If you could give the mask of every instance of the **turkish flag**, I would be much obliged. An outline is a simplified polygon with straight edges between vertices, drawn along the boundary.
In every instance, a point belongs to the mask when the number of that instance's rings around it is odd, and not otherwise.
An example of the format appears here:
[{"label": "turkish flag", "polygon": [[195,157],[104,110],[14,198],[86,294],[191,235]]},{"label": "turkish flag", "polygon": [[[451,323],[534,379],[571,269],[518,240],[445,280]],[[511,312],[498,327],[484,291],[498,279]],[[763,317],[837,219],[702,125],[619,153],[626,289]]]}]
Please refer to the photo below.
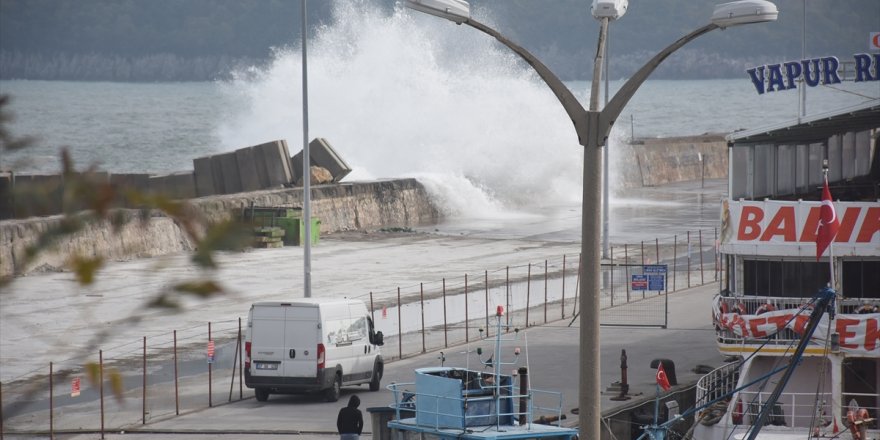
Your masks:
[{"label": "turkish flag", "polygon": [[669,390],[671,387],[667,376],[663,367],[663,363],[659,363],[656,375],[656,381],[659,386],[665,391]]},{"label": "turkish flag", "polygon": [[816,258],[817,262],[831,244],[837,233],[840,224],[834,208],[826,176],[823,188],[819,224],[816,240]]}]

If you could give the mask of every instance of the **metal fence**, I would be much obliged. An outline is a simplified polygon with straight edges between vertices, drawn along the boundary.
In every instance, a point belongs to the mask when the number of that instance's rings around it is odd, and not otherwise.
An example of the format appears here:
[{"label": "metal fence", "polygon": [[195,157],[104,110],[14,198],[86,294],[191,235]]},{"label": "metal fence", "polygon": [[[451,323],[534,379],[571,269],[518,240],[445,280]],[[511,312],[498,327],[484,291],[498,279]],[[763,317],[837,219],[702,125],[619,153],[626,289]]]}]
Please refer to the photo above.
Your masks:
[{"label": "metal fence", "polygon": [[[130,427],[253,396],[252,391],[242,387],[243,326],[240,318],[146,336],[127,344],[103,349],[84,357],[53,362],[44,368],[0,385],[0,433],[98,432]],[[360,297],[368,302],[376,327],[386,335],[383,357],[387,360],[403,358],[491,336],[494,326],[488,325],[498,306],[504,306],[504,328],[509,331],[561,320],[573,320],[578,311],[579,279],[579,255],[565,254],[555,258],[399,287],[392,291],[366,293]],[[648,242],[612,247],[602,268],[601,325],[666,326],[666,293],[719,280],[719,266],[714,229],[711,241],[704,240],[704,231]],[[643,275],[645,265],[666,265],[665,288],[657,291],[633,290],[633,275]],[[213,358],[207,355],[213,345]]]}]

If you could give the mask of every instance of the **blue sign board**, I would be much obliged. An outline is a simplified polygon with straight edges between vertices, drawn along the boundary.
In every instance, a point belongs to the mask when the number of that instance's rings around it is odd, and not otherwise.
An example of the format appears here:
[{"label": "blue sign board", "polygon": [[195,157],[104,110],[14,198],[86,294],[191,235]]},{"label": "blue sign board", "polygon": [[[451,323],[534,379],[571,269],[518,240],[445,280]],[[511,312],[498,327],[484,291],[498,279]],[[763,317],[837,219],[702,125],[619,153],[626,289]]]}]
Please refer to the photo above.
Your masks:
[{"label": "blue sign board", "polygon": [[665,290],[665,274],[658,275],[647,275],[648,291],[661,291]]},{"label": "blue sign board", "polygon": [[643,265],[643,273],[648,274],[667,274],[667,265]]},{"label": "blue sign board", "polygon": [[647,290],[648,286],[648,275],[640,275],[632,274],[631,277],[631,290],[636,291],[643,290]]}]

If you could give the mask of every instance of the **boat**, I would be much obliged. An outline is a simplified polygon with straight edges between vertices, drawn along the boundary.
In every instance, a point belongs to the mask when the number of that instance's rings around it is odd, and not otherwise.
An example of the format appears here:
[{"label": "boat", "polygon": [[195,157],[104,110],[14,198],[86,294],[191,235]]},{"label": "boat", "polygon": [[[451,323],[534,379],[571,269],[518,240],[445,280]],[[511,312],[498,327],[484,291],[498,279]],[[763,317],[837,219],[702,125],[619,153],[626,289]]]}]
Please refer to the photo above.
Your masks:
[{"label": "boat", "polygon": [[386,424],[390,430],[403,435],[392,434],[392,438],[433,437],[444,439],[549,439],[570,440],[578,435],[576,429],[560,426],[560,421],[565,418],[562,411],[562,393],[532,389],[528,384],[528,366],[520,366],[511,374],[502,373],[519,364],[520,348],[514,348],[512,355],[503,351],[517,340],[520,331],[502,326],[503,305],[496,308],[494,345],[486,360],[482,346],[473,351],[479,359],[474,362],[480,369],[444,366],[416,368],[414,382],[389,384],[387,388],[393,392],[394,400],[390,406],[394,412],[394,418]]},{"label": "boat", "polygon": [[[736,133],[728,137],[730,165],[729,196],[722,203],[722,227],[718,263],[725,269],[719,294],[713,300],[711,317],[719,350],[728,362],[699,379],[691,438],[698,440],[842,438],[860,440],[880,440],[877,418],[880,413],[880,198],[880,141],[880,103],[874,100],[857,107],[804,120],[796,124]],[[822,229],[833,223],[839,225],[825,244]]]}]

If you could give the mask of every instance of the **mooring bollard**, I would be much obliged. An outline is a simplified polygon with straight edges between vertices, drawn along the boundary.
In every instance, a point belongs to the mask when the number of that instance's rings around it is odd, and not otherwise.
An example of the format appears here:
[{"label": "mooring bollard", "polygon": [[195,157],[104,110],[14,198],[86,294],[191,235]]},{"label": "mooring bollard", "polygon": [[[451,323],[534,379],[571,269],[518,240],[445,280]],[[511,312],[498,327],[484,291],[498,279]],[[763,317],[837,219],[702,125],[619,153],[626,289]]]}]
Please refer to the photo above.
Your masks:
[{"label": "mooring bollard", "polygon": [[619,383],[620,391],[619,389],[620,394],[616,396],[610,398],[610,400],[621,401],[631,399],[627,396],[629,388],[627,378],[627,357],[625,349],[621,351],[621,367],[621,380]]}]

